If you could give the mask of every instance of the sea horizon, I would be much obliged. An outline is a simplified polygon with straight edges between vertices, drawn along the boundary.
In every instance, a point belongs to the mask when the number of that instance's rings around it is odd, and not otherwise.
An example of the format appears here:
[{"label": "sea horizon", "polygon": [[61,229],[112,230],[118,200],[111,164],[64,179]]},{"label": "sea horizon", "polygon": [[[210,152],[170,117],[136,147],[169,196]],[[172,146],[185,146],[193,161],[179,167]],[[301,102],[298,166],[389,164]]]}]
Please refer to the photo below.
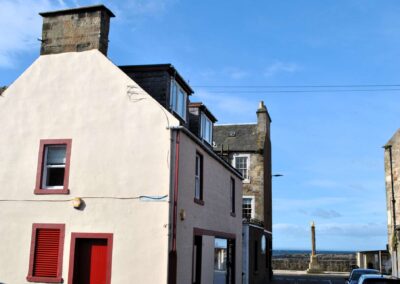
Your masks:
[{"label": "sea horizon", "polygon": [[[288,254],[310,254],[312,250],[308,249],[309,250],[303,249],[273,249],[272,255],[275,256],[283,255]],[[356,253],[356,251],[344,250],[317,250],[316,253],[319,254],[351,254]]]}]

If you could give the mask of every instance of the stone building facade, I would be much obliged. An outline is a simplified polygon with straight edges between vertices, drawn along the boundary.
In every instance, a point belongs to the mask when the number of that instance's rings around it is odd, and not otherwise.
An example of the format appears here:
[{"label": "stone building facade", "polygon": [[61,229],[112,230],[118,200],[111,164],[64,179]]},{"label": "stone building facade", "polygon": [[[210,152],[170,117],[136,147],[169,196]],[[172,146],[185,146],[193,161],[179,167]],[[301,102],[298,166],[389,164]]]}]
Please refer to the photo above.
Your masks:
[{"label": "stone building facade", "polygon": [[385,184],[386,191],[388,236],[388,245],[392,260],[392,274],[399,277],[399,256],[400,252],[399,247],[400,241],[400,203],[398,202],[400,199],[400,182],[399,178],[400,170],[400,130],[399,128],[384,147]]},{"label": "stone building facade", "polygon": [[271,261],[272,249],[272,214],[271,151],[270,128],[271,119],[267,110],[263,102],[260,102],[257,112],[257,123],[249,124],[240,124],[218,125],[214,126],[214,151],[220,155],[237,169],[243,175],[242,217],[243,219],[243,283],[267,283],[272,275]]}]

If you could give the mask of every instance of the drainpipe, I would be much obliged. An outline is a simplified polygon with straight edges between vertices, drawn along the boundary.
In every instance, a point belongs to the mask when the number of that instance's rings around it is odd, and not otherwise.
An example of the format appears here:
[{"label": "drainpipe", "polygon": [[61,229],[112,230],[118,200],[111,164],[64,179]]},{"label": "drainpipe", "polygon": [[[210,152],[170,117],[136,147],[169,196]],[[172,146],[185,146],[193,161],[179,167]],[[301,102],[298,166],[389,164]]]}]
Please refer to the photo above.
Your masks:
[{"label": "drainpipe", "polygon": [[172,246],[172,250],[176,252],[176,233],[177,213],[177,203],[178,199],[179,179],[179,157],[180,137],[180,132],[176,130],[175,156],[175,160],[174,177],[174,191],[173,212],[173,235]]},{"label": "drainpipe", "polygon": [[397,241],[396,222],[396,216],[395,203],[396,203],[394,190],[393,171],[392,149],[392,145],[387,145],[383,147],[385,150],[389,150],[389,161],[390,165],[391,185],[392,205],[393,233],[393,238],[395,238],[396,242],[394,248],[395,255],[396,271],[396,276],[398,276],[399,275],[398,270],[398,260],[397,245]]},{"label": "drainpipe", "polygon": [[179,183],[179,158],[180,136],[180,132],[176,130],[175,149],[174,175],[173,204],[173,208],[172,231],[172,248],[170,252],[169,259],[169,267],[168,280],[168,284],[177,284],[177,253],[176,238],[177,232],[176,234],[177,228],[176,230],[177,224],[177,207]]}]

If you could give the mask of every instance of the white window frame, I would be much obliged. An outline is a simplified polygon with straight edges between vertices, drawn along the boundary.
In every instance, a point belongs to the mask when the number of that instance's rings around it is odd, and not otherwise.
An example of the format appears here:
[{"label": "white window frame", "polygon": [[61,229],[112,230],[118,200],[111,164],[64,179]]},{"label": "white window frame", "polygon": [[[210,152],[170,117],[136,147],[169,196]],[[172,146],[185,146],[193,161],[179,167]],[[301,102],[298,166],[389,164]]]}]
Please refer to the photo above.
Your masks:
[{"label": "white window frame", "polygon": [[[181,117],[185,122],[186,120],[187,106],[187,94],[184,90],[176,81],[173,77],[171,77],[170,98],[170,106],[171,110]],[[183,113],[179,113],[179,108],[178,104],[180,95],[182,95],[182,109]]]},{"label": "white window frame", "polygon": [[[45,151],[43,164],[42,181],[42,189],[62,189],[64,188],[64,184],[63,184],[59,186],[49,186],[47,185],[47,181],[48,169],[51,168],[64,168],[64,177],[65,179],[65,174],[67,150],[67,145],[61,144],[59,145],[45,145],[44,148]],[[48,151],[50,147],[58,148],[65,147],[66,151],[65,150],[64,164],[54,165],[47,165],[47,161]]]},{"label": "white window frame", "polygon": [[[200,117],[201,122],[200,125],[200,134],[201,138],[209,144],[212,145],[213,126],[213,124],[210,118],[203,112],[201,112]],[[206,129],[207,123],[209,126],[208,133],[207,132],[207,127]],[[208,135],[208,139],[207,140],[207,135]]]},{"label": "white window frame", "polygon": [[255,217],[255,198],[254,196],[244,195],[242,197],[242,218],[243,216],[243,204],[244,204],[243,200],[246,199],[251,199],[251,219],[254,219]]},{"label": "white window frame", "polygon": [[244,178],[243,183],[249,183],[251,182],[250,177],[250,154],[234,154],[233,157],[232,161],[232,165],[235,169],[236,167],[236,158],[244,157],[247,158],[247,163],[246,167],[247,171],[247,179],[246,177],[242,177]]}]

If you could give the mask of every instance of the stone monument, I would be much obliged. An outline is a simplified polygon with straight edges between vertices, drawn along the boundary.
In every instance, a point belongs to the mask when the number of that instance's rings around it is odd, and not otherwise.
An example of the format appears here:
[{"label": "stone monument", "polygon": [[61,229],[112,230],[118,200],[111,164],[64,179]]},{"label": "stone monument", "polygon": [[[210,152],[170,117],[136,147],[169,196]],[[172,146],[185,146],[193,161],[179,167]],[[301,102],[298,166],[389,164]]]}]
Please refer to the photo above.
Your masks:
[{"label": "stone monument", "polygon": [[313,221],[311,224],[311,233],[312,249],[310,259],[309,267],[307,271],[307,273],[321,273],[322,271],[322,270],[318,262],[317,256],[316,254],[316,250],[315,231],[315,225]]}]

